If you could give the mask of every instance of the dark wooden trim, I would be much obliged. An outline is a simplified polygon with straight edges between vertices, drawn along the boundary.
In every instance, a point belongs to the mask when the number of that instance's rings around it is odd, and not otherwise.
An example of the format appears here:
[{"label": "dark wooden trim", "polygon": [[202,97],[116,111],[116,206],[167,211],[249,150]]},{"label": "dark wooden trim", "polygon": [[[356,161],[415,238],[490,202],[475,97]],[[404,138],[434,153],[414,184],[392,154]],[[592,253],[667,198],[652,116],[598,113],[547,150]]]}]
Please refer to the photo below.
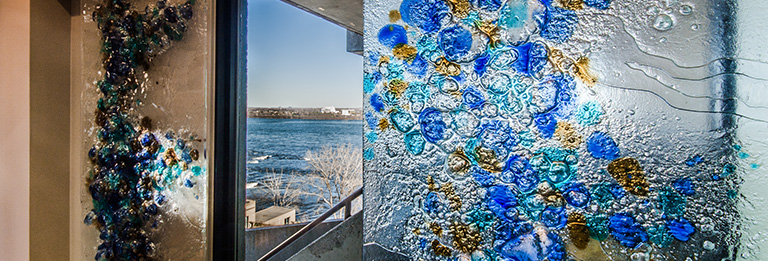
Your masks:
[{"label": "dark wooden trim", "polygon": [[212,215],[212,228],[211,256],[213,260],[245,260],[244,242],[245,228],[244,220],[245,188],[245,156],[246,84],[245,80],[246,6],[246,0],[215,0],[215,71],[214,156]]}]

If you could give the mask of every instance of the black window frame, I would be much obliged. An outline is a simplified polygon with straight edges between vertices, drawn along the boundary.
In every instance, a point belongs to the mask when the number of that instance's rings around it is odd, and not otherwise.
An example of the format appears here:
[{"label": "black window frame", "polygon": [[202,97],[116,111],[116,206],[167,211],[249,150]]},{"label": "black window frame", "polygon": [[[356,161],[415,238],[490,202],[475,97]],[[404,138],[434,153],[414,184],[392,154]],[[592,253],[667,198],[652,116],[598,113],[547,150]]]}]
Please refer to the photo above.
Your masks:
[{"label": "black window frame", "polygon": [[210,248],[212,260],[245,260],[245,254],[245,186],[246,88],[246,0],[215,0],[214,76],[215,80],[214,93],[214,134],[213,157],[214,161],[211,209],[212,213],[210,222],[212,231]]}]

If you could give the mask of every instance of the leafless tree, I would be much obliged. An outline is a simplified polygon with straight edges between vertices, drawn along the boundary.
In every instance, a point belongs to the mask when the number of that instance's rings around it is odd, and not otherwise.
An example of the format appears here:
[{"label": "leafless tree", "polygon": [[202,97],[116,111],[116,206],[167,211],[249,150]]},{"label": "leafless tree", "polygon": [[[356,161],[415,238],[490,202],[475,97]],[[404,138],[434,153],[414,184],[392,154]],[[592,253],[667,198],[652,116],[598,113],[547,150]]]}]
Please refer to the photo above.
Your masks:
[{"label": "leafless tree", "polygon": [[279,173],[272,169],[264,180],[263,185],[273,202],[275,206],[280,206],[282,207],[291,206],[297,203],[300,196],[303,194],[300,189],[299,184],[296,178],[296,172],[286,178],[281,169]]},{"label": "leafless tree", "polygon": [[309,194],[316,196],[320,202],[327,204],[329,208],[333,206],[349,195],[356,189],[362,186],[362,153],[361,149],[350,144],[336,146],[323,146],[319,151],[308,151],[306,154],[306,160],[313,171],[311,175],[310,185],[316,188],[316,192],[310,192]]}]

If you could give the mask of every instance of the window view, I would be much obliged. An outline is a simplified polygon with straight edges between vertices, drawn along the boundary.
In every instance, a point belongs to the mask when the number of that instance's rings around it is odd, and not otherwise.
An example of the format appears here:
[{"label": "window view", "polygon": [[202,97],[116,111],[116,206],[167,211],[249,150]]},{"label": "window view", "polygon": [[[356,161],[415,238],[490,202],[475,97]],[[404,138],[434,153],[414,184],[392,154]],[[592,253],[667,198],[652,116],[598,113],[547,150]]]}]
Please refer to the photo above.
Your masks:
[{"label": "window view", "polygon": [[[248,0],[248,89],[247,150],[246,229],[309,222],[327,211],[362,185],[362,91],[362,56],[347,51],[347,33],[345,29],[318,16],[278,0]],[[332,218],[343,218],[343,212],[333,214]],[[354,212],[360,209],[358,199],[357,206],[353,207]]]}]

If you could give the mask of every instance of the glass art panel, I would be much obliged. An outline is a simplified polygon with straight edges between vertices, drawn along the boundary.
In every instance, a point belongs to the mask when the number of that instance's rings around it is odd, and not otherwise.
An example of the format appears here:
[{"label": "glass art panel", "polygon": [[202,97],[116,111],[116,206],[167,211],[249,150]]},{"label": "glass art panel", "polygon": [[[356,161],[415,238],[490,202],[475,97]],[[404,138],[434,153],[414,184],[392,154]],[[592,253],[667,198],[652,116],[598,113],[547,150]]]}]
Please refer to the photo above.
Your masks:
[{"label": "glass art panel", "polygon": [[209,167],[208,155],[210,75],[209,2],[204,0],[155,1],[107,0],[83,1],[82,16],[82,70],[81,117],[85,139],[82,144],[88,155],[82,155],[83,172],[81,239],[81,259],[112,260],[187,260],[204,259],[207,251],[207,234]]},{"label": "glass art panel", "polygon": [[378,139],[364,141],[364,241],[415,260],[706,260],[767,257],[758,248],[765,243],[765,177],[763,173],[768,121],[768,99],[764,90],[766,65],[757,52],[766,46],[748,38],[764,39],[765,24],[754,20],[758,1],[494,0],[365,0],[364,69],[365,133]]}]

